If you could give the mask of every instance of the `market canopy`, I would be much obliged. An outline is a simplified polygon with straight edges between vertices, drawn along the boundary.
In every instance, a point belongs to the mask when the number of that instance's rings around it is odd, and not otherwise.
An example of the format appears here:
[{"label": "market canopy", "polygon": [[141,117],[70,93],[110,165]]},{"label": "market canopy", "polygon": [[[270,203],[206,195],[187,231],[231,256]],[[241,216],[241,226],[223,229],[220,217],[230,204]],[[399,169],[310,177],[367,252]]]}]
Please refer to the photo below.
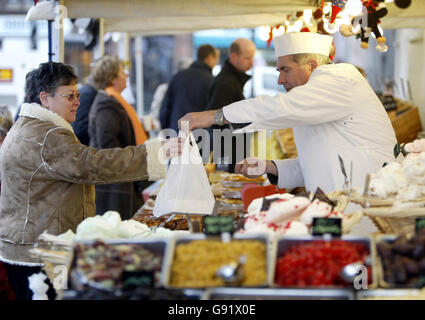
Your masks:
[{"label": "market canopy", "polygon": [[[127,32],[134,35],[155,35],[189,33],[200,30],[223,28],[233,29],[240,28],[251,28],[265,25],[272,26],[284,23],[286,16],[302,10],[317,8],[321,0],[187,0],[181,1],[169,0],[63,0],[61,2],[66,8],[65,15],[69,18],[103,18],[105,32]],[[425,0],[412,0],[411,6],[406,9],[401,9],[395,6],[394,2],[386,4],[389,13],[381,21],[381,26],[385,29],[412,28],[425,28]]]},{"label": "market canopy", "polygon": [[125,0],[121,1],[111,0],[64,0],[64,4],[67,9],[67,17],[72,18],[104,18],[105,32],[128,32],[132,34],[151,35],[189,33],[199,30],[222,28],[232,29],[241,28],[250,28],[265,25],[274,25],[283,23],[287,14],[306,9],[313,9],[318,1],[312,0],[271,0],[267,1],[249,0],[186,0],[182,1],[166,0],[149,1],[145,0]]},{"label": "market canopy", "polygon": [[67,9],[69,18],[122,18],[173,17],[210,17],[261,14],[272,14],[286,12],[290,12],[313,8],[318,1],[312,0],[204,0],[184,0],[182,1],[170,0],[71,0],[63,0],[63,4]]},{"label": "market canopy", "polygon": [[138,18],[124,19],[117,18],[105,19],[104,23],[106,32],[128,32],[134,35],[138,34],[145,35],[177,34],[182,33],[189,33],[201,30],[226,28],[226,29],[249,28],[265,25],[274,25],[281,24],[285,19],[285,14],[251,14],[247,15],[222,16],[214,17],[155,17],[147,17],[142,19]]}]

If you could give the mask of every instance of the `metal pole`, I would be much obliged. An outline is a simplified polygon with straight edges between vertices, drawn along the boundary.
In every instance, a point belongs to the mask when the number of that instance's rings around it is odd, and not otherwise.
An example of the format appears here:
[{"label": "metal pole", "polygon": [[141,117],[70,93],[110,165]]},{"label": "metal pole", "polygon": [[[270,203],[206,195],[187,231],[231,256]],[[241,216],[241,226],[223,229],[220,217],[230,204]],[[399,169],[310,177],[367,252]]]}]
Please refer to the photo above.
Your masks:
[{"label": "metal pole", "polygon": [[53,57],[54,53],[52,51],[52,25],[53,21],[52,20],[48,20],[48,62],[53,61]]},{"label": "metal pole", "polygon": [[144,113],[144,95],[143,90],[144,92],[143,77],[143,49],[142,36],[135,36],[135,57],[136,87],[137,113],[140,118]]},{"label": "metal pole", "polygon": [[103,57],[105,53],[104,34],[105,36],[104,24],[104,20],[105,19],[101,18],[99,20],[99,57]]}]

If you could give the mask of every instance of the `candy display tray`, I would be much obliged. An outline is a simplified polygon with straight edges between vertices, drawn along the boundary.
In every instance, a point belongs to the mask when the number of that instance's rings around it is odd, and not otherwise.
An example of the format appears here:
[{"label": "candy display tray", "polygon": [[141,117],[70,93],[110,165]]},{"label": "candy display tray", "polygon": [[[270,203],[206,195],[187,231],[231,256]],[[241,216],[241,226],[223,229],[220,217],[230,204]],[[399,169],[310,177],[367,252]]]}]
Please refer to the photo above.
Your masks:
[{"label": "candy display tray", "polygon": [[378,278],[376,272],[376,262],[375,247],[373,243],[373,239],[370,237],[365,237],[351,236],[347,235],[340,238],[333,238],[327,239],[322,236],[285,236],[277,238],[274,244],[271,265],[272,263],[271,272],[272,276],[269,284],[270,288],[306,289],[350,289],[354,290],[354,285],[340,286],[336,285],[332,286],[305,286],[301,288],[294,286],[282,286],[275,283],[275,279],[276,265],[278,260],[284,253],[288,251],[294,246],[302,244],[309,243],[316,241],[330,241],[339,239],[345,241],[364,245],[369,253],[371,260],[371,266],[372,281],[368,285],[368,289],[373,289],[377,287],[378,283]]},{"label": "candy display tray", "polygon": [[[165,268],[164,283],[167,288],[174,289],[180,288],[171,284],[171,279],[172,265],[175,255],[175,251],[177,246],[181,244],[188,243],[197,240],[205,240],[212,239],[221,241],[219,237],[208,236],[204,234],[192,234],[194,235],[176,237],[171,243],[170,248],[168,255],[165,260]],[[235,234],[232,239],[232,241],[248,240],[249,241],[259,241],[263,242],[266,246],[266,256],[264,257],[266,260],[266,282],[254,287],[267,287],[270,282],[272,276],[271,273],[272,266],[270,262],[272,258],[272,247],[273,243],[269,236],[265,234],[254,235],[240,234]],[[215,287],[185,287],[191,289],[202,289],[213,288]],[[244,288],[254,288],[252,287],[244,286]],[[232,287],[238,287],[237,285]]]},{"label": "candy display tray", "polygon": [[[140,246],[154,253],[158,253],[161,255],[162,259],[159,282],[154,285],[159,288],[164,287],[165,283],[166,267],[166,259],[169,255],[169,250],[171,250],[171,240],[166,238],[158,238],[156,239],[139,239],[135,240],[125,239],[114,239],[102,240],[103,243],[110,245],[133,245]],[[91,245],[97,241],[95,240],[88,240],[84,241],[76,241],[73,246],[72,255],[67,266],[68,274],[68,289],[75,289],[81,285],[88,285],[88,283],[76,283],[72,280],[71,273],[76,266],[76,262],[77,258],[75,252],[76,246],[79,244],[87,245]]]}]

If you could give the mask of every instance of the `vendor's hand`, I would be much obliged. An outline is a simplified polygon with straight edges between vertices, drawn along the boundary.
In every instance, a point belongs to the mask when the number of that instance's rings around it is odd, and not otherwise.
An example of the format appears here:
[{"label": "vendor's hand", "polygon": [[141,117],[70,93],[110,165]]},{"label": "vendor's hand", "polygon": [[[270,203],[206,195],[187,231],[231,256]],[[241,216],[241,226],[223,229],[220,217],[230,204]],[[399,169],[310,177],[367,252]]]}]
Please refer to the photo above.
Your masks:
[{"label": "vendor's hand", "polygon": [[179,119],[178,124],[180,130],[187,134],[192,130],[198,128],[206,128],[216,124],[214,117],[216,110],[208,110],[210,111],[196,112],[192,113],[188,113]]},{"label": "vendor's hand", "polygon": [[163,141],[162,144],[163,144],[164,154],[166,158],[167,159],[176,157],[181,156],[182,152],[183,143],[183,139],[175,137]]},{"label": "vendor's hand", "polygon": [[255,158],[247,158],[240,162],[236,164],[235,169],[235,173],[239,173],[249,178],[254,179],[259,177],[265,174],[272,174],[277,176],[277,169],[275,165],[272,161]]}]

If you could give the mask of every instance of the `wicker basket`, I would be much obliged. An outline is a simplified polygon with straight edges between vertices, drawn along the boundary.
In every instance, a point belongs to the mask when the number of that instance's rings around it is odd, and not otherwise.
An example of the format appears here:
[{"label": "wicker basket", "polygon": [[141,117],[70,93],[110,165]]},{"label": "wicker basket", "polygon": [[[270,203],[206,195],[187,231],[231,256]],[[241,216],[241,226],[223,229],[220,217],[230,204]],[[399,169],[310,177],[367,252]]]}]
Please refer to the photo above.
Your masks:
[{"label": "wicker basket", "polygon": [[415,223],[417,218],[425,216],[425,207],[419,208],[413,208],[401,210],[395,210],[391,207],[381,207],[379,208],[368,208],[363,210],[363,214],[369,217],[379,230],[383,233],[389,234],[406,235],[415,233]]},{"label": "wicker basket", "polygon": [[[337,202],[336,206],[334,207],[334,211],[339,212],[344,212],[348,205],[350,201],[349,194],[350,194],[349,190],[343,190],[339,191],[335,191],[327,194],[328,198],[332,200]],[[343,234],[349,233],[354,226],[362,219],[363,215],[363,211],[356,211],[345,215],[345,219],[344,217],[342,225],[342,230]]]}]

